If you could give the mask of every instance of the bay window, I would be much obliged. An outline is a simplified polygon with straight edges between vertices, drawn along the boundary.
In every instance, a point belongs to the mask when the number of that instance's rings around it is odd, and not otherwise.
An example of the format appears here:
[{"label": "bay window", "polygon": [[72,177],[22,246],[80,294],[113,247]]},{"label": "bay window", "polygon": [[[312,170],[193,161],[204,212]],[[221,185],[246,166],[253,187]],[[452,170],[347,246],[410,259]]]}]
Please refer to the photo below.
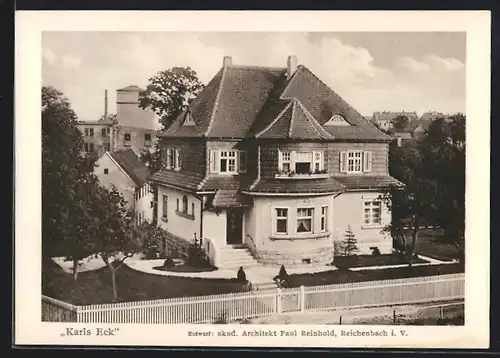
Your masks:
[{"label": "bay window", "polygon": [[279,161],[278,166],[279,171],[285,174],[293,173],[294,174],[316,174],[321,173],[324,169],[324,164],[323,151],[280,151],[278,161]]}]

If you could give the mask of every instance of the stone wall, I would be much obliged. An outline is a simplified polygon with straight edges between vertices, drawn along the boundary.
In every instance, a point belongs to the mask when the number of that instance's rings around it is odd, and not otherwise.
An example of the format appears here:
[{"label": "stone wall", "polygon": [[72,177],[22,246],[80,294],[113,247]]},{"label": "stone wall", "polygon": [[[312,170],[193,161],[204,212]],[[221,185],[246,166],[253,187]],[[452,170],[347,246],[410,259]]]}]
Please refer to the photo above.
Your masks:
[{"label": "stone wall", "polygon": [[280,265],[299,266],[311,264],[319,265],[322,264],[328,264],[332,262],[334,249],[333,247],[328,247],[305,251],[304,250],[293,252],[286,252],[275,250],[265,250],[259,249],[254,251],[254,254],[259,262],[265,265]]},{"label": "stone wall", "polygon": [[162,253],[166,255],[166,256],[170,256],[174,258],[187,258],[189,248],[192,243],[184,239],[170,233],[168,233],[161,248]]}]

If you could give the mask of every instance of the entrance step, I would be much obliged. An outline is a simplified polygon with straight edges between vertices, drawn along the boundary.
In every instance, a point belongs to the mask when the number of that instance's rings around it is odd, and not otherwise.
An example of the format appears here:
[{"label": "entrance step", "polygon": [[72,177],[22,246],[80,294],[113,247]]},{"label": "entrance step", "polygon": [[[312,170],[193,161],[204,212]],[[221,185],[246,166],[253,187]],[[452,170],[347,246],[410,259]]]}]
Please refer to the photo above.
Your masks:
[{"label": "entrance step", "polygon": [[242,245],[229,245],[220,249],[220,262],[219,269],[237,270],[241,267],[246,268],[261,267],[262,265],[254,258],[252,254],[247,247],[241,244]]},{"label": "entrance step", "polygon": [[253,284],[254,289],[261,292],[264,291],[276,291],[277,287],[276,283],[272,282],[265,282],[261,283],[257,283]]}]

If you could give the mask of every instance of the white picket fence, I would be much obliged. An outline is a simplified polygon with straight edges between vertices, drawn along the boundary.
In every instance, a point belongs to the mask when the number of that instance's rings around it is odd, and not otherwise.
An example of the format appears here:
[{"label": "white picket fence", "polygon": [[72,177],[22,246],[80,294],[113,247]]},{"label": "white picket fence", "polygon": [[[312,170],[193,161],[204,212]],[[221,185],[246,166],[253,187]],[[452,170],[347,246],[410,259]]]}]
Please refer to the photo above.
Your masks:
[{"label": "white picket fence", "polygon": [[283,313],[384,306],[464,299],[465,274],[450,274],[447,275],[364,282],[283,289],[273,291],[237,293],[133,302],[76,306],[76,323],[132,323],[155,324],[193,323],[212,323],[220,319],[227,321],[274,315]]}]

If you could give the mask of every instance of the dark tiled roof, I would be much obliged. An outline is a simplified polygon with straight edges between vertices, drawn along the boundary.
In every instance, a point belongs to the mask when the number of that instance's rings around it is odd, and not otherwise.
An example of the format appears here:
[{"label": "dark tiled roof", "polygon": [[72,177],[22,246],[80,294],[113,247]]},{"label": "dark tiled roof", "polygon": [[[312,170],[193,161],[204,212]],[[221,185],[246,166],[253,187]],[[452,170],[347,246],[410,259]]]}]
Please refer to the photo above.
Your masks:
[{"label": "dark tiled roof", "polygon": [[185,189],[193,191],[197,190],[203,179],[203,177],[194,175],[191,173],[187,173],[180,171],[169,170],[165,169],[162,169],[151,175],[149,179],[150,181],[169,186],[173,186],[177,188]]},{"label": "dark tiled roof", "polygon": [[108,153],[113,159],[130,177],[134,181],[137,186],[140,186],[146,181],[150,174],[150,171],[134,152],[132,149],[126,148],[120,148]]},{"label": "dark tiled roof", "polygon": [[[242,138],[253,136],[268,127],[293,99],[298,103],[294,108],[298,108],[297,117],[285,114],[266,135],[271,138],[271,134],[282,137],[288,121],[292,124],[296,118],[298,122],[292,126],[292,135],[298,138],[309,139],[316,137],[323,139],[334,139],[387,140],[391,139],[362,116],[304,66],[300,66],[290,79],[286,79],[286,68],[276,68],[237,66],[230,65],[222,68],[189,106],[196,126],[183,126],[184,113],[180,115],[168,129],[163,133],[163,137],[199,137],[206,136],[210,138]],[[329,126],[323,130],[319,129],[335,114],[342,115],[351,126]]]},{"label": "dark tiled roof", "polygon": [[390,176],[366,176],[339,176],[335,177],[335,180],[346,186],[347,189],[365,189],[386,188],[392,186],[398,186],[403,185],[401,182]]},{"label": "dark tiled roof", "polygon": [[261,180],[254,186],[247,190],[253,192],[274,193],[318,193],[341,192],[344,190],[344,186],[335,180],[331,178],[329,179],[306,179],[289,180],[291,179],[283,180]]},{"label": "dark tiled roof", "polygon": [[259,138],[284,139],[318,139],[333,138],[311,115],[302,105],[298,100],[294,99],[293,98],[281,113],[262,131],[257,133],[256,137]]},{"label": "dark tiled roof", "polygon": [[422,120],[429,121],[434,120],[440,118],[444,118],[448,116],[444,114],[439,112],[427,112],[423,114],[422,115],[420,119]]},{"label": "dark tiled roof", "polygon": [[119,91],[126,91],[135,92],[139,92],[143,91],[143,89],[136,85],[132,85],[116,90]]},{"label": "dark tiled roof", "polygon": [[239,192],[238,190],[234,189],[226,190],[222,189],[217,191],[213,199],[212,204],[215,207],[235,207],[252,206],[252,198]]}]

